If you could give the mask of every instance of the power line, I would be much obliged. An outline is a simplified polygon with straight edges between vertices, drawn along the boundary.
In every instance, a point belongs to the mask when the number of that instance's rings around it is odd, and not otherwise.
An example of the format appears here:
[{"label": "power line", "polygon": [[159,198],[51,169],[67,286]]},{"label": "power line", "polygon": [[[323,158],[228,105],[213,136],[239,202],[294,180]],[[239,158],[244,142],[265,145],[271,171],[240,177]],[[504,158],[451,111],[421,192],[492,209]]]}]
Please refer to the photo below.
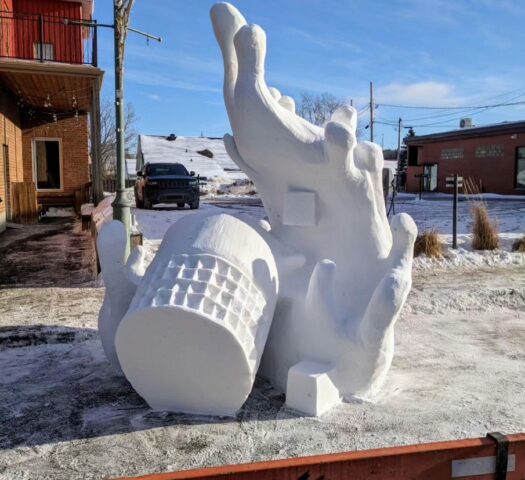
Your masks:
[{"label": "power line", "polygon": [[381,103],[376,103],[375,105],[383,107],[399,108],[414,109],[442,110],[451,110],[480,109],[497,108],[495,107],[510,106],[521,105],[525,104],[525,101],[520,101],[518,102],[502,103],[489,105],[471,106],[453,106],[447,107],[433,106],[435,107],[429,106],[401,105]]}]

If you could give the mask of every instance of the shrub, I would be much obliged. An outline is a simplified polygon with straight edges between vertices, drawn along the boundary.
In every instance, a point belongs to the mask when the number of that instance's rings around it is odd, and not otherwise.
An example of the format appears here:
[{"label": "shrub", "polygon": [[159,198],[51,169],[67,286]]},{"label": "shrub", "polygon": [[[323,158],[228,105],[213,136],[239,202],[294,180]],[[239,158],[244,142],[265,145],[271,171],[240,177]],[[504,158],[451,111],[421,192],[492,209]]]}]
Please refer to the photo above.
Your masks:
[{"label": "shrub", "polygon": [[490,219],[486,205],[480,203],[472,204],[473,226],[472,248],[476,250],[493,250],[499,247],[499,240],[497,222]]},{"label": "shrub", "polygon": [[512,251],[515,252],[525,253],[525,236],[523,236],[523,237],[516,240],[514,242],[512,246]]},{"label": "shrub", "polygon": [[442,257],[443,253],[442,244],[439,238],[437,231],[433,230],[426,230],[420,235],[418,235],[416,241],[414,245],[414,256],[416,257],[421,255],[425,255],[429,257]]},{"label": "shrub", "polygon": [[473,237],[472,240],[472,247],[476,250],[493,250],[499,247],[499,239],[497,222],[491,219],[486,205],[482,198],[480,185],[470,178],[464,179],[464,192],[469,196],[468,200],[473,219],[472,230]]}]

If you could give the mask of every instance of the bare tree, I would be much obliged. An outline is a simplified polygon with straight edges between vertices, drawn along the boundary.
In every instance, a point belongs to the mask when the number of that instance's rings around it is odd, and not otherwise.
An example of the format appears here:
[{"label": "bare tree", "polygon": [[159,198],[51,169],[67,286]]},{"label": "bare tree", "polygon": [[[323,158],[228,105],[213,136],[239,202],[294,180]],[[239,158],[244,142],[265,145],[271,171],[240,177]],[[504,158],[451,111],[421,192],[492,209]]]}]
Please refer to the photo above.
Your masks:
[{"label": "bare tree", "polygon": [[[101,149],[101,160],[104,176],[113,178],[116,174],[116,133],[115,110],[113,104],[108,100],[104,100],[101,105],[100,121]],[[126,104],[125,121],[125,141],[126,151],[131,151],[135,148],[136,144],[137,133],[135,129],[137,118],[132,104]]]},{"label": "bare tree", "polygon": [[[349,104],[343,99],[335,96],[329,93],[323,93],[319,95],[314,95],[307,93],[302,93],[300,99],[296,102],[297,106],[296,110],[298,115],[299,115],[315,125],[322,126],[329,120],[332,114],[337,108]],[[357,135],[358,139],[362,133],[362,129],[358,124]]]}]

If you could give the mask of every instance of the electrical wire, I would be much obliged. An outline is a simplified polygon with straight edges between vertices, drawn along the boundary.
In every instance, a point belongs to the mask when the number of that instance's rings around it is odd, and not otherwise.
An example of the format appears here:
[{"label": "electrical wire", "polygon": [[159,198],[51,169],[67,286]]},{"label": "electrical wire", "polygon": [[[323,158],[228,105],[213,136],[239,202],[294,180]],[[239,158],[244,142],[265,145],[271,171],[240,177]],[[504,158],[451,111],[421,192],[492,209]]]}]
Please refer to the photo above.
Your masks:
[{"label": "electrical wire", "polygon": [[461,110],[470,109],[493,108],[507,106],[521,105],[525,104],[525,101],[521,101],[517,102],[503,103],[489,105],[471,106],[451,106],[447,107],[435,106],[428,106],[400,105],[383,103],[376,103],[376,105],[382,107],[397,108],[416,109],[439,110]]}]

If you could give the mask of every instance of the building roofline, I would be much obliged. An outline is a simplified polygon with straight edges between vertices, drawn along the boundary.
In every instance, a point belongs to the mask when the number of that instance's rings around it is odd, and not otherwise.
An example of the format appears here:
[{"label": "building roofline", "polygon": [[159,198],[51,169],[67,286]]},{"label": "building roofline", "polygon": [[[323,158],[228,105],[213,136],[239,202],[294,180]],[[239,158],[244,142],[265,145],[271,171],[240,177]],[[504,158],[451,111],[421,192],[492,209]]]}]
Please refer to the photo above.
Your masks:
[{"label": "building roofline", "polygon": [[103,78],[104,71],[96,67],[90,65],[80,64],[73,64],[54,62],[49,61],[43,62],[39,62],[35,60],[30,60],[12,59],[0,58],[0,71],[25,73],[42,74],[74,75],[97,78]]},{"label": "building roofline", "polygon": [[410,137],[405,137],[404,141],[406,145],[421,143],[429,143],[438,141],[444,139],[456,139],[478,136],[487,136],[495,134],[516,133],[520,133],[525,132],[525,120],[520,121],[505,122],[483,126],[466,128],[455,130],[424,135],[418,135]]}]

